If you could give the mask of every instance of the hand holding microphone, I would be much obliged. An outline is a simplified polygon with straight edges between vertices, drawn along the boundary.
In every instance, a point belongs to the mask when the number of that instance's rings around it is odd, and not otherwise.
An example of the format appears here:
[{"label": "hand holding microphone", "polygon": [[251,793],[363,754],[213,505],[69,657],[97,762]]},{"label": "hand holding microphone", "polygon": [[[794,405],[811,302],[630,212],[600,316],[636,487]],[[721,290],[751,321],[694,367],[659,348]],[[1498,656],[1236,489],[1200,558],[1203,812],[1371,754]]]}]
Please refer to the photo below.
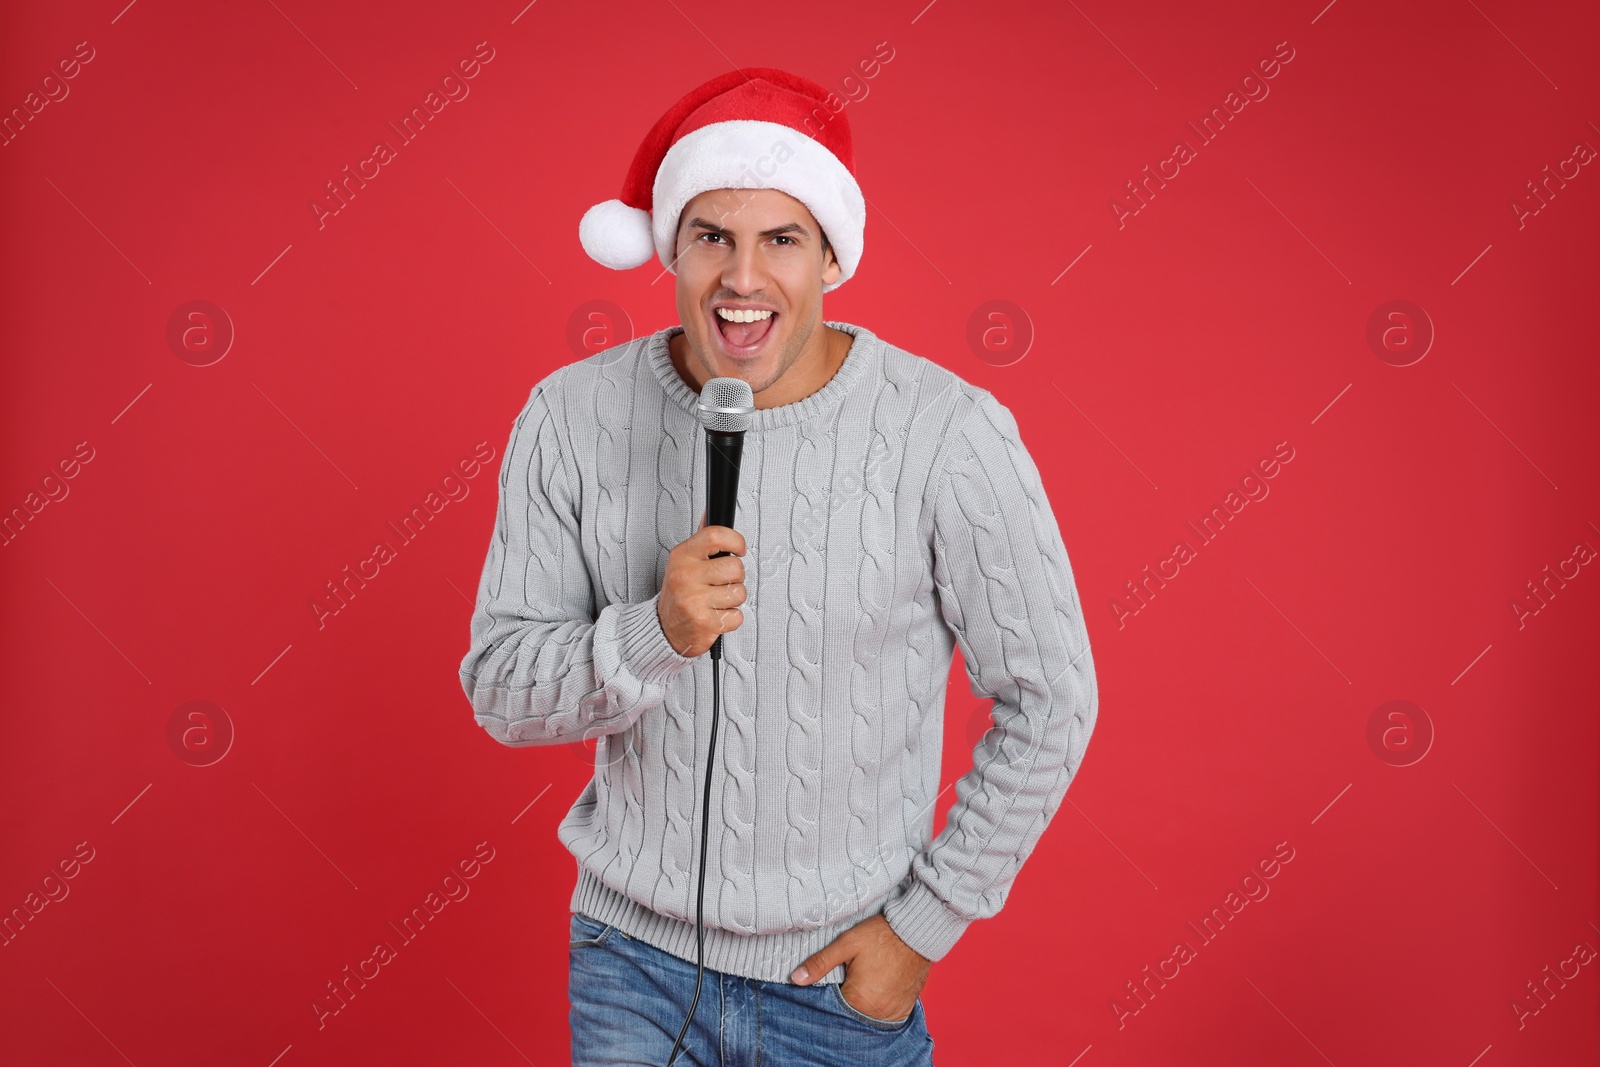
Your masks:
[{"label": "hand holding microphone", "polygon": [[744,618],[737,606],[747,599],[742,559],[747,549],[743,536],[727,526],[708,526],[703,513],[700,530],[671,550],[658,603],[658,616],[669,643],[681,656],[694,657],[706,652],[722,633],[739,628]]},{"label": "hand holding microphone", "polygon": [[710,649],[713,659],[721,659],[720,634],[739,628],[744,616],[737,606],[747,600],[742,557],[746,551],[745,539],[733,528],[743,437],[755,418],[751,385],[739,378],[720,377],[709,380],[701,391],[697,412],[706,431],[707,507],[697,532],[670,552],[658,605],[658,614],[664,635],[679,654],[691,658]]}]

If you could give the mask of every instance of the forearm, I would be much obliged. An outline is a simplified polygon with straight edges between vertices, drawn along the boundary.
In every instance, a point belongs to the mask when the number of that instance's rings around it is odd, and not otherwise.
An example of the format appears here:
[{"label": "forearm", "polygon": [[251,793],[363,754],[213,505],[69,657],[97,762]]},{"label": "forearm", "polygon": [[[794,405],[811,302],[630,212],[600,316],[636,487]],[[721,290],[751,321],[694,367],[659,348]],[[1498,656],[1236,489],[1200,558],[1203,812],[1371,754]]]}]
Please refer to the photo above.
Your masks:
[{"label": "forearm", "polygon": [[501,743],[514,747],[566,743],[625,730],[645,711],[663,704],[668,682],[692,660],[678,655],[665,639],[656,612],[657,596],[637,603],[608,605],[593,623],[569,620],[553,622],[502,619],[474,634],[473,645],[461,667],[461,682],[480,726]]}]

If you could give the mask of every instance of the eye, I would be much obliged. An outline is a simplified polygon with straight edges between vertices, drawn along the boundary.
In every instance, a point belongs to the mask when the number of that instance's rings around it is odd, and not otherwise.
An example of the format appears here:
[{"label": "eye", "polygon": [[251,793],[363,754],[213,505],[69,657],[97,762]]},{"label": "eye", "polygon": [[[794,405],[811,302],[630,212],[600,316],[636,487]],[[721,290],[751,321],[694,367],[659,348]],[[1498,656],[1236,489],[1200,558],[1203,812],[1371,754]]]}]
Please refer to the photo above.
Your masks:
[{"label": "eye", "polygon": [[796,243],[793,238],[786,235],[778,235],[775,239],[789,242],[792,245]]},{"label": "eye", "polygon": [[714,238],[721,239],[721,235],[710,232],[701,233],[701,240],[708,238]]}]

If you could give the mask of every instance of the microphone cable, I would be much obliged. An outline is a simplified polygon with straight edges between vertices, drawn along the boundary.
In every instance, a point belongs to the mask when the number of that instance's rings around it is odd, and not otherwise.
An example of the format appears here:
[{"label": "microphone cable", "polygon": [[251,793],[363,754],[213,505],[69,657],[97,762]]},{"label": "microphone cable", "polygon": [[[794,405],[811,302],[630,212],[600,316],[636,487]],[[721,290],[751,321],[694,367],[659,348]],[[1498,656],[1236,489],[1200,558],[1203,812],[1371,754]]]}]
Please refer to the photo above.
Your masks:
[{"label": "microphone cable", "polygon": [[711,647],[712,663],[712,714],[704,790],[696,913],[697,941],[697,970],[694,994],[685,1019],[669,1056],[666,1067],[672,1067],[694,1016],[700,995],[704,969],[704,952],[703,911],[707,853],[706,848],[709,826],[709,814],[711,799],[711,781],[720,705],[721,639],[720,634]]}]

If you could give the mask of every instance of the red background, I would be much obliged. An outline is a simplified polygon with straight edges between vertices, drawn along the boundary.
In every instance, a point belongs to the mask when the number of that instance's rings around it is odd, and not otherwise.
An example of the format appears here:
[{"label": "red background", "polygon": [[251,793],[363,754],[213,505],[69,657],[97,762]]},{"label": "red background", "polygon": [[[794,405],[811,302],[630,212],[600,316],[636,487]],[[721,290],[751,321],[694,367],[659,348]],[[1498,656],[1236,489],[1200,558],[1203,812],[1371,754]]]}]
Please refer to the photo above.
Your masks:
[{"label": "red background", "polygon": [[[600,268],[578,246],[579,215],[616,192],[641,136],[678,94],[734,65],[782,65],[846,93],[870,215],[861,270],[824,308],[993,391],[1014,412],[1043,473],[1073,561],[1100,675],[1101,716],[1079,778],[997,918],[976,924],[933,972],[923,994],[940,1064],[1570,1064],[1595,1062],[1600,960],[1538,1003],[1526,985],[1600,937],[1596,900],[1598,574],[1592,562],[1519,621],[1513,598],[1600,535],[1594,427],[1597,174],[1590,163],[1520,223],[1512,204],[1581,143],[1600,148],[1592,5],[1484,1],[1406,5],[834,3],[773,8],[703,3],[186,4],[9,4],[0,41],[0,105],[9,113],[85,39],[95,56],[0,152],[5,377],[0,509],[71,490],[5,534],[0,909],[21,908],[83,841],[94,855],[0,950],[1,1059],[92,1064],[558,1063],[567,1057],[565,929],[575,866],[553,832],[588,772],[580,750],[501,748],[476,726],[457,679],[511,422],[535,380],[577,357],[568,328],[588,301],[612,300],[628,317],[589,339],[614,343],[676,322],[671,275]],[[320,1030],[312,1003],[483,841],[494,851],[470,888]],[[311,203],[483,40],[495,55],[416,140],[320,227]],[[1280,441],[1295,449],[1269,488],[1131,617],[1111,605]],[[312,603],[484,441],[495,458],[382,572],[321,625]],[[1295,54],[1217,138],[1120,226],[1112,202],[1282,42]],[[1283,841],[1294,853],[1213,944],[1190,929]],[[986,718],[955,663],[947,712],[946,781],[961,775]],[[168,321],[188,300],[212,301],[236,334],[222,359],[205,331],[174,347]],[[1198,955],[1135,1013],[1114,1004],[1183,937]],[[1368,344],[1368,320],[1391,299],[1420,308],[1387,348]],[[973,313],[993,299],[1019,307],[987,350],[966,340]],[[1374,713],[1391,699],[1418,706],[1407,729],[1369,741]],[[195,699],[218,708],[174,741],[170,726]],[[869,80],[845,82],[882,41],[894,51]],[[1421,328],[1436,334],[1421,360],[1392,365]],[[70,479],[47,480],[82,441],[93,451]]]}]

